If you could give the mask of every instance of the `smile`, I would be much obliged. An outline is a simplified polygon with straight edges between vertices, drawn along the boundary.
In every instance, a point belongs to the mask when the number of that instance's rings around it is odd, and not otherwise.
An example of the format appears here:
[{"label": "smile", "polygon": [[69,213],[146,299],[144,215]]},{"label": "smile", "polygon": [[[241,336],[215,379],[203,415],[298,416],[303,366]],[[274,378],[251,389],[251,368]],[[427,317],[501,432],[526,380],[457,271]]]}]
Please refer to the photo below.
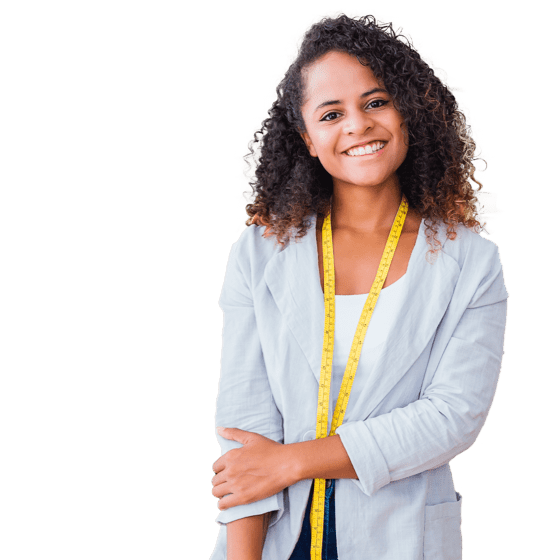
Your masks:
[{"label": "smile", "polygon": [[373,143],[348,150],[344,154],[354,157],[378,153],[386,144],[386,142],[373,142]]}]

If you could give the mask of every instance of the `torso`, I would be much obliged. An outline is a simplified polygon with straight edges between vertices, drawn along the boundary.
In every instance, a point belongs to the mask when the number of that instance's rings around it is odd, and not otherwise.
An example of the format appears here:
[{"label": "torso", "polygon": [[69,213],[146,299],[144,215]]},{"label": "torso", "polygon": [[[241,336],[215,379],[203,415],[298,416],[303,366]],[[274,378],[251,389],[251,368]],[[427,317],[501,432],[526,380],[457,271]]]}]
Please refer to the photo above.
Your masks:
[{"label": "torso", "polygon": [[[335,267],[335,291],[336,295],[364,294],[369,293],[377,272],[390,231],[373,235],[366,235],[344,230],[336,229],[333,233],[333,247]],[[383,288],[387,287],[402,277],[407,271],[408,263],[416,241],[422,217],[416,212],[409,208],[396,250],[389,269]],[[316,231],[318,254],[318,261],[321,284],[324,291],[324,280],[322,242],[322,218],[318,216]]]}]

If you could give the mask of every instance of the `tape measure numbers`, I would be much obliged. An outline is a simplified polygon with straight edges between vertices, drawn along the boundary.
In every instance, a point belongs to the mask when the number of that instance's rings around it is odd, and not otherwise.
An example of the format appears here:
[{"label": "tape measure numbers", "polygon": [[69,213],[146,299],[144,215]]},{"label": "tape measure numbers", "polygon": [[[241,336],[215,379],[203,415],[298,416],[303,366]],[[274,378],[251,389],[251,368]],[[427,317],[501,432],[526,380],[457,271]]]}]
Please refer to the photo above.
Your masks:
[{"label": "tape measure numbers", "polygon": [[[385,247],[377,273],[364,306],[354,337],[333,416],[329,436],[335,435],[335,430],[342,424],[368,326],[378,298],[388,273],[404,224],[408,209],[408,204],[403,194],[400,205]],[[324,219],[322,230],[324,284],[325,321],[321,369],[318,395],[316,439],[327,437],[328,427],[329,402],[334,344],[335,316],[335,290],[334,259],[331,222],[331,212]],[[322,552],[326,479],[315,479],[310,519],[311,529],[311,560],[322,560]]]}]

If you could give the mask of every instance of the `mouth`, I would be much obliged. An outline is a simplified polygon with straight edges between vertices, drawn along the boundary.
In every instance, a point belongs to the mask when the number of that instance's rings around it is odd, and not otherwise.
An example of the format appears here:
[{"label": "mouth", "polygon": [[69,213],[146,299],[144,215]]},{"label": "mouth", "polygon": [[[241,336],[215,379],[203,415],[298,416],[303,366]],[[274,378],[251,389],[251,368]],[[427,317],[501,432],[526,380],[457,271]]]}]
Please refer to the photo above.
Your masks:
[{"label": "mouth", "polygon": [[342,154],[352,157],[361,157],[369,155],[374,155],[380,153],[382,149],[386,146],[387,142],[372,142],[372,143],[347,150]]}]

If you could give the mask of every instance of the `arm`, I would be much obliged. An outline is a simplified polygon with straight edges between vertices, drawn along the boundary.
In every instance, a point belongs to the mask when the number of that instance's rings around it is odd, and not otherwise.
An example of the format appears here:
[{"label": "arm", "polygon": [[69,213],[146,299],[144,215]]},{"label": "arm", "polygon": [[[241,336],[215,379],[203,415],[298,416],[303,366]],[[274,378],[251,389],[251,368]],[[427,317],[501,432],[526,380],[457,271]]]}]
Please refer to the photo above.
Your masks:
[{"label": "arm", "polygon": [[334,435],[323,438],[285,445],[287,457],[286,461],[293,465],[292,469],[295,473],[297,480],[321,478],[328,479],[338,479],[343,478],[358,479],[357,474],[339,435]]},{"label": "arm", "polygon": [[472,445],[484,424],[496,390],[503,352],[507,302],[499,260],[496,258],[463,314],[454,331],[431,379],[417,400],[405,406],[363,421],[343,423],[337,430],[358,476],[354,482],[366,495],[372,495],[386,484],[441,466]]},{"label": "arm", "polygon": [[[219,304],[224,314],[224,321],[220,379],[216,409],[216,425],[231,426],[257,433],[278,442],[283,440],[283,431],[282,418],[275,404],[270,387],[261,348],[253,303],[247,259],[240,258],[240,244],[238,240],[233,246],[228,260],[223,288],[219,300]],[[279,493],[249,504],[244,504],[221,511],[216,522],[224,524],[274,511],[277,516],[270,521],[276,522],[283,511],[283,493]],[[239,443],[229,440],[218,435],[222,456],[232,449],[242,447]]]},{"label": "arm", "polygon": [[266,513],[261,515],[252,516],[233,521],[227,524],[227,560],[261,560],[263,547],[270,518],[270,513]]},{"label": "arm", "polygon": [[361,490],[370,495],[386,484],[444,464],[472,445],[482,427],[494,396],[503,352],[507,299],[501,266],[496,247],[492,245],[492,252],[486,255],[484,260],[475,258],[472,266],[486,266],[486,272],[457,326],[432,378],[424,380],[427,384],[418,401],[366,421],[343,423],[336,431],[337,435],[321,439],[286,445],[286,460],[292,464],[298,480],[313,478],[353,478]]}]

